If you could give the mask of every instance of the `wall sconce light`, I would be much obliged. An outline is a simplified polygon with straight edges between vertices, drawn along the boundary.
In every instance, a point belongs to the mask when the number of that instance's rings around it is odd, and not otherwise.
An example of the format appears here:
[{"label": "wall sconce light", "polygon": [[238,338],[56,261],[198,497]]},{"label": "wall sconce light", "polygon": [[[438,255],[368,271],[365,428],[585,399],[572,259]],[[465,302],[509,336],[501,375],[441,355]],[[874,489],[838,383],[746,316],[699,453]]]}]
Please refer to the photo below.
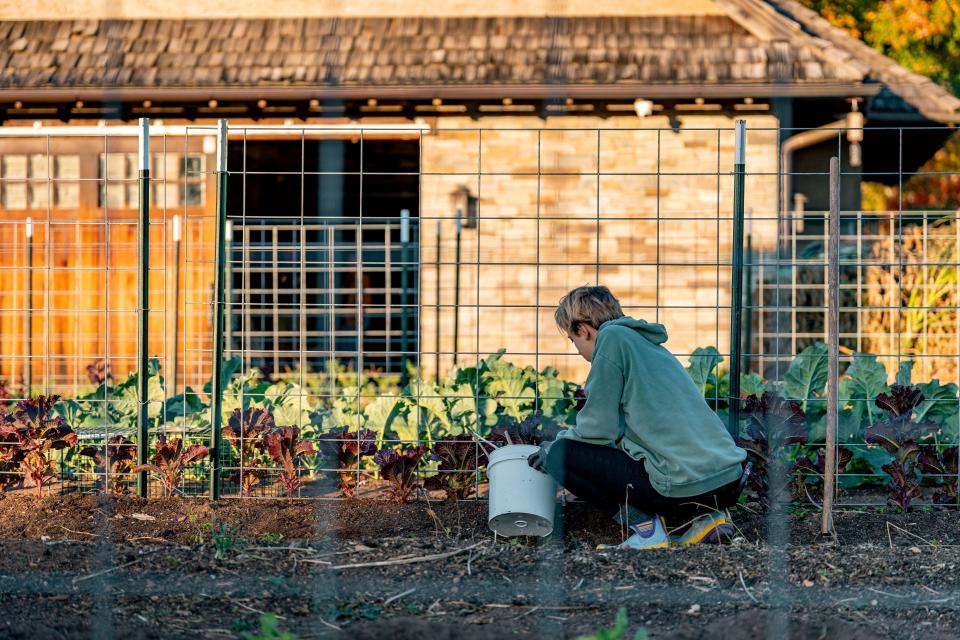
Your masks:
[{"label": "wall sconce light", "polygon": [[460,186],[451,194],[453,202],[454,209],[462,211],[462,227],[465,229],[475,229],[477,226],[479,200],[477,196],[472,195],[469,189],[465,186]]},{"label": "wall sconce light", "polygon": [[652,101],[638,98],[634,102],[634,111],[639,118],[643,118],[652,115],[654,105]]}]

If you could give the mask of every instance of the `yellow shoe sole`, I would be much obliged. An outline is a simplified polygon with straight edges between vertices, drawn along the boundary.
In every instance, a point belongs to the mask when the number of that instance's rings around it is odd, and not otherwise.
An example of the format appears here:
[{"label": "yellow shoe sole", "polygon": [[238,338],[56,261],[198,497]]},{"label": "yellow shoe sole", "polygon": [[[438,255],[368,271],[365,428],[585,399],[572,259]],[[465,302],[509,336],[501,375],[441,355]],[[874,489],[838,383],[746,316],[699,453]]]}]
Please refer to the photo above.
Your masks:
[{"label": "yellow shoe sole", "polygon": [[670,547],[670,542],[665,542],[637,549],[624,547],[620,545],[598,545],[595,549],[596,551],[613,550],[617,550],[619,549],[633,551],[641,551],[657,549],[665,549]]},{"label": "yellow shoe sole", "polygon": [[704,529],[691,539],[682,541],[671,542],[671,545],[678,547],[687,546],[701,542],[707,535],[716,529],[720,525],[728,524],[728,522],[725,518],[721,518],[714,521],[713,526]]}]

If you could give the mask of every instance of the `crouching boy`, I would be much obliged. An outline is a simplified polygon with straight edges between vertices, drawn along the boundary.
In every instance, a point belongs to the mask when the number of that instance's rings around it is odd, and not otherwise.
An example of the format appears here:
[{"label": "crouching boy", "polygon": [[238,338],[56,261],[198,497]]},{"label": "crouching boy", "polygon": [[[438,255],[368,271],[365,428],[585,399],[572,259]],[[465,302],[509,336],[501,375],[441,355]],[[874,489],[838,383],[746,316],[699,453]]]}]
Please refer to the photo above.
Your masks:
[{"label": "crouching boy", "polygon": [[557,324],[591,366],[585,385],[586,403],[576,418],[576,425],[560,433],[555,441],[545,444],[527,460],[531,466],[551,475],[558,483],[585,502],[605,511],[617,522],[630,528],[630,537],[619,545],[599,545],[603,548],[647,549],[704,542],[720,542],[730,537],[733,529],[725,509],[738,501],[746,452],[738,447],[681,364],[663,345],[668,338],[664,326],[625,316],[617,299],[605,286],[576,288],[561,299],[554,316]]}]

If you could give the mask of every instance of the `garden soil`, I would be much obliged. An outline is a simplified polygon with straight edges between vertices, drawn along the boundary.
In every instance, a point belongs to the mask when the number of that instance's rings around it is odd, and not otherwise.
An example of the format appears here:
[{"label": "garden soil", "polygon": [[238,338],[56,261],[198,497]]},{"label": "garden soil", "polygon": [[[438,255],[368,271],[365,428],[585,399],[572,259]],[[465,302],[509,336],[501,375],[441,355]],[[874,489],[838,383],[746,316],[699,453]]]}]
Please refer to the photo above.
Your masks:
[{"label": "garden soil", "polygon": [[845,510],[836,514],[836,538],[820,538],[818,512],[773,516],[750,504],[734,513],[739,533],[733,544],[635,553],[593,551],[598,542],[618,542],[621,529],[578,503],[564,505],[555,535],[545,539],[495,539],[485,525],[485,502],[422,502],[400,505],[369,499],[347,501],[232,499],[218,502],[181,498],[142,499],[73,495],[36,498],[18,491],[0,502],[0,638],[233,638],[258,631],[262,613],[276,613],[279,626],[304,638],[572,638],[612,626],[619,608],[626,608],[631,633],[642,626],[651,638],[690,640],[697,638],[766,639],[770,628],[791,638],[955,638],[960,622],[960,541],[955,512],[885,513]]}]

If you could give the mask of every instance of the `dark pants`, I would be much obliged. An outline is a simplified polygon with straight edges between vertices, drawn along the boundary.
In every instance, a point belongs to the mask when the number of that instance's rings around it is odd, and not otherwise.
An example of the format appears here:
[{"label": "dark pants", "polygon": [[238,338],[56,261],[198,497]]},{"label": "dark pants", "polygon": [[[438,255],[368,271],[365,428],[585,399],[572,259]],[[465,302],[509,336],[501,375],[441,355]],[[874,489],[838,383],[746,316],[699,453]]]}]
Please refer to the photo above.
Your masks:
[{"label": "dark pants", "polygon": [[670,526],[677,527],[700,515],[732,506],[739,498],[739,479],[710,492],[688,498],[672,498],[661,495],[651,484],[643,462],[634,460],[625,453],[613,447],[589,444],[569,439],[560,439],[551,444],[546,462],[547,472],[563,487],[585,502],[614,517],[625,503],[646,514],[663,516]]}]

